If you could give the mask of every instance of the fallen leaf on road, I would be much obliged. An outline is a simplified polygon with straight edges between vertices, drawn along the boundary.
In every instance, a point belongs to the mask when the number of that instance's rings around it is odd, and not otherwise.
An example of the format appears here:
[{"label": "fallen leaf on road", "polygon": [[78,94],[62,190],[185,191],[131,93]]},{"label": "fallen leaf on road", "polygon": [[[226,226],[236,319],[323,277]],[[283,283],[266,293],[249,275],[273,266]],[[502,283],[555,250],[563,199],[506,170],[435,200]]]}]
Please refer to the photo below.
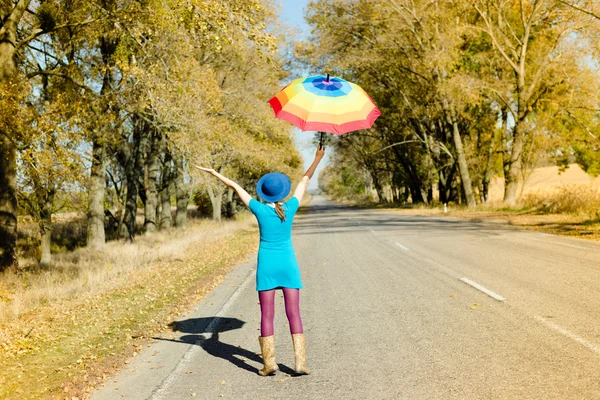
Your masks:
[{"label": "fallen leaf on road", "polygon": [[226,384],[226,381],[224,380],[219,383],[222,385]]},{"label": "fallen leaf on road", "polygon": [[456,299],[457,297],[457,295],[455,294],[451,294],[450,297]]}]

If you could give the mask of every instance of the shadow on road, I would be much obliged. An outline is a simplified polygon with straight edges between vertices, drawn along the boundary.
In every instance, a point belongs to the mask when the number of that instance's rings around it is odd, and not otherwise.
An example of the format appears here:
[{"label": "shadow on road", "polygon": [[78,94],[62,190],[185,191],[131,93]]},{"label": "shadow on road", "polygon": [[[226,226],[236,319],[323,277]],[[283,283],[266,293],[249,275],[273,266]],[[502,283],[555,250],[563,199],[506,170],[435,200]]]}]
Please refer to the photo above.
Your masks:
[{"label": "shadow on road", "polygon": [[[209,339],[202,334],[207,333],[207,329],[210,324],[216,317],[204,317],[202,318],[193,318],[180,321],[174,321],[169,325],[173,331],[187,333],[191,333],[188,335],[183,335],[176,339],[171,339],[158,337],[154,337],[153,339],[178,343],[197,345],[204,349],[208,354],[225,360],[240,368],[253,373],[258,373],[258,369],[245,361],[250,360],[258,363],[262,368],[262,358],[257,354],[244,348],[220,341],[219,334],[228,331],[242,328],[245,322],[236,318],[222,317],[218,317],[220,322],[216,330]],[[278,364],[281,372],[291,375],[294,374],[294,370],[283,364]]]}]

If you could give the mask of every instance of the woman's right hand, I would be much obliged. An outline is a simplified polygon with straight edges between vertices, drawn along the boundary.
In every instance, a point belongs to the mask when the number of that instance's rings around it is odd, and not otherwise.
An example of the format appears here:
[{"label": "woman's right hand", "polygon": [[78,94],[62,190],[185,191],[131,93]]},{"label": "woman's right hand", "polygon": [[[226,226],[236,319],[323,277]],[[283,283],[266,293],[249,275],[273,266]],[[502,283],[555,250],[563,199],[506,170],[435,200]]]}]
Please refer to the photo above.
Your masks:
[{"label": "woman's right hand", "polygon": [[320,142],[319,144],[315,154],[315,159],[320,160],[323,158],[325,153],[323,145]]}]

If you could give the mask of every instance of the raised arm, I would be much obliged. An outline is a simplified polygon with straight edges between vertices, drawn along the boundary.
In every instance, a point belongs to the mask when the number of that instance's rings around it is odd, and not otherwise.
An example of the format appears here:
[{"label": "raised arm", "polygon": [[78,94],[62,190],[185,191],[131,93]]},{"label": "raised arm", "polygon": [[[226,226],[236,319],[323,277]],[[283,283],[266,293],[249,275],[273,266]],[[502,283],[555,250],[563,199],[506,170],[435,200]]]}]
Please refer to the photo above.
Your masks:
[{"label": "raised arm", "polygon": [[301,181],[297,186],[294,193],[294,197],[296,197],[300,203],[301,202],[309,181],[312,177],[318,165],[324,156],[324,149],[320,143],[315,155],[315,157],[312,164],[307,170],[304,175]]},{"label": "raised arm", "polygon": [[214,169],[208,168],[204,168],[196,165],[196,168],[209,173],[216,177],[229,187],[235,190],[238,195],[242,201],[246,206],[249,206],[249,203],[252,198],[239,184],[215,171]]}]

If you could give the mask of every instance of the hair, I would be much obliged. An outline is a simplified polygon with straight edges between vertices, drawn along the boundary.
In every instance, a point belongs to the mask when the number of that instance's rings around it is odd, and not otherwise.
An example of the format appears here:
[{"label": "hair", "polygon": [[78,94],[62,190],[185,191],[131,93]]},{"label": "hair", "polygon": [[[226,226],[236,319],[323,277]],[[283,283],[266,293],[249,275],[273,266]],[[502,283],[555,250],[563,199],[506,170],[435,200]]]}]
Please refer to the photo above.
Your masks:
[{"label": "hair", "polygon": [[283,208],[281,204],[276,202],[275,205],[275,210],[277,214],[282,221],[286,221],[286,217]]}]

